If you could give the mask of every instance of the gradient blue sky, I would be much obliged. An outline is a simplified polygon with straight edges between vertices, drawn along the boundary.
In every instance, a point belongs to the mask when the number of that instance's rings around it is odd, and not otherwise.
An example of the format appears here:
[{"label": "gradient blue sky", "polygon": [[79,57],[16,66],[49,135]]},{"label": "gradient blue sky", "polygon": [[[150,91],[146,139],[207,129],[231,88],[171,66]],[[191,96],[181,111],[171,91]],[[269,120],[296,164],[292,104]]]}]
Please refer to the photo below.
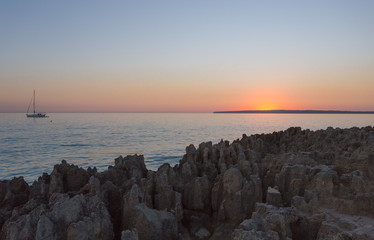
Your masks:
[{"label": "gradient blue sky", "polygon": [[217,110],[264,109],[274,108],[374,110],[374,1],[277,1],[0,1],[0,112],[25,112],[33,90],[37,90],[39,110],[50,112],[208,112]]}]

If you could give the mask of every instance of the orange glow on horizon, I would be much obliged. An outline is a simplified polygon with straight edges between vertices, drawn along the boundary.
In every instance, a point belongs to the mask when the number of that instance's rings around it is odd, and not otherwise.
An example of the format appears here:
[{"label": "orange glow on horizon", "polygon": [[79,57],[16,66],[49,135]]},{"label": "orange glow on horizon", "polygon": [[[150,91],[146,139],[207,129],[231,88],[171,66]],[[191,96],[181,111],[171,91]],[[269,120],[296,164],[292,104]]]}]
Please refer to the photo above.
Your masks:
[{"label": "orange glow on horizon", "polygon": [[280,109],[277,105],[268,103],[263,103],[265,104],[259,104],[258,107],[254,107],[256,108],[252,110],[276,110]]},{"label": "orange glow on horizon", "polygon": [[286,91],[282,89],[257,89],[256,92],[251,92],[250,96],[246,102],[250,103],[246,107],[247,110],[292,110],[296,107],[293,101],[293,96]]},{"label": "orange glow on horizon", "polygon": [[[36,87],[37,95],[37,110],[48,113],[55,112],[203,112],[226,111],[255,110],[354,110],[369,111],[374,109],[373,81],[369,81],[369,77],[363,79],[361,84],[350,84],[347,78],[336,92],[336,86],[331,84],[325,86],[315,81],[312,85],[308,84],[299,85],[295,83],[291,86],[287,86],[286,82],[282,82],[281,87],[274,82],[263,84],[259,81],[258,85],[243,83],[227,85],[226,76],[221,77],[213,75],[206,78],[197,74],[179,76],[171,74],[166,80],[147,73],[139,76],[135,74],[112,76],[107,78],[103,75],[94,76],[88,74],[86,78],[79,76],[70,76],[66,79],[60,76],[42,76],[31,80],[38,83]],[[25,112],[32,95],[33,84],[26,82],[21,88],[19,83],[23,81],[20,77],[16,82],[12,77],[0,90],[0,112]],[[85,83],[85,78],[90,80],[90,84]],[[268,75],[267,79],[275,78]],[[48,81],[53,78],[53,84]],[[106,81],[102,81],[105,77]]]}]

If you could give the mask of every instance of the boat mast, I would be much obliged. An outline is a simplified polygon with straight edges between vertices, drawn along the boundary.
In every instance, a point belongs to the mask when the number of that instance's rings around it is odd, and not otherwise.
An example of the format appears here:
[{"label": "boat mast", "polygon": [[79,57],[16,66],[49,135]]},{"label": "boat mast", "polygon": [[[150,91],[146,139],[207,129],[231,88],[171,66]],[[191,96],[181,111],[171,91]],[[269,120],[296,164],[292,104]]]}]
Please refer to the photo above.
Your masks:
[{"label": "boat mast", "polygon": [[33,111],[35,115],[35,88],[34,91],[34,96],[33,107]]}]

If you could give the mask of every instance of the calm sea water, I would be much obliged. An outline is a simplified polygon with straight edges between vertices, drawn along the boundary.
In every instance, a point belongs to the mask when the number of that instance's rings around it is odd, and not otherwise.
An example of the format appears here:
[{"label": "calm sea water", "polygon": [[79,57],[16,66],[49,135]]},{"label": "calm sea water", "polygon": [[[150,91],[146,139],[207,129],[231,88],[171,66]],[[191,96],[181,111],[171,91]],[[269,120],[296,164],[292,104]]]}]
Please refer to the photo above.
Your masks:
[{"label": "calm sea water", "polygon": [[108,165],[114,165],[114,159],[120,155],[137,154],[143,154],[148,169],[155,170],[164,163],[177,164],[185,152],[185,147],[192,143],[196,146],[200,143],[206,141],[218,142],[222,139],[231,141],[241,137],[244,132],[248,135],[256,133],[269,133],[275,131],[284,130],[292,126],[297,126],[313,130],[324,129],[330,126],[344,128],[356,126],[360,127],[374,125],[374,115],[282,114],[145,114],[49,114],[51,118],[41,119],[29,119],[23,114],[0,113],[0,179],[9,179],[15,176],[23,176],[30,183],[44,172],[51,172],[54,165],[60,163],[64,159],[83,168],[96,166],[100,170],[106,169]]}]

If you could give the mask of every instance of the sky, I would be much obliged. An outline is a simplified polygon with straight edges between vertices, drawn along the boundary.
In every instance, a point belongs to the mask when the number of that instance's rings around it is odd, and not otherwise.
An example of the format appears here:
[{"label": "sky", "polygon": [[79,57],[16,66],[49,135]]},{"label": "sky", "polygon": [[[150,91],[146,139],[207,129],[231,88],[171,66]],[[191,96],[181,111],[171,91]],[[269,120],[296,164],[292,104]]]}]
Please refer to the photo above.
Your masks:
[{"label": "sky", "polygon": [[293,1],[289,0],[229,1],[127,1],[39,0],[33,1],[5,0],[0,2],[0,112],[25,112],[35,89],[37,110],[44,112],[209,112],[227,110],[311,109],[332,110],[374,110],[374,0],[339,0]]}]

